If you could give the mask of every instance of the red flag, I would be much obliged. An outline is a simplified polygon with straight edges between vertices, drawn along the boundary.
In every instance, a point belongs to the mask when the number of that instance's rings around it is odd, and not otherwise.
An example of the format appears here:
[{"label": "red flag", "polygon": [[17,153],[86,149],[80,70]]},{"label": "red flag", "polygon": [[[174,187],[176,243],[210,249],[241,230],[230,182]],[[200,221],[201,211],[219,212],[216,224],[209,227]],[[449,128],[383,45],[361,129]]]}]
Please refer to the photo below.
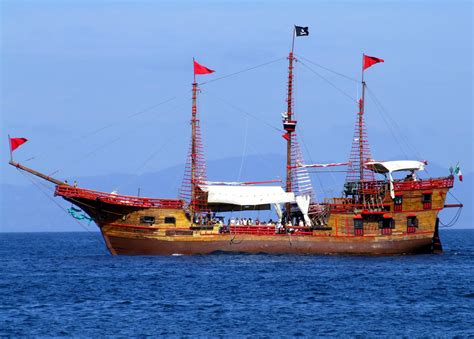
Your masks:
[{"label": "red flag", "polygon": [[363,69],[364,70],[368,68],[377,63],[384,62],[384,60],[376,57],[369,56],[364,54]]},{"label": "red flag", "polygon": [[25,138],[10,138],[11,151],[13,151],[23,144],[29,140]]},{"label": "red flag", "polygon": [[214,70],[212,70],[206,67],[201,65],[197,62],[194,60],[193,59],[194,63],[194,73],[195,75],[204,74],[209,74],[214,72]]},{"label": "red flag", "polygon": [[282,137],[288,141],[290,140],[290,135],[287,133],[283,134]]}]

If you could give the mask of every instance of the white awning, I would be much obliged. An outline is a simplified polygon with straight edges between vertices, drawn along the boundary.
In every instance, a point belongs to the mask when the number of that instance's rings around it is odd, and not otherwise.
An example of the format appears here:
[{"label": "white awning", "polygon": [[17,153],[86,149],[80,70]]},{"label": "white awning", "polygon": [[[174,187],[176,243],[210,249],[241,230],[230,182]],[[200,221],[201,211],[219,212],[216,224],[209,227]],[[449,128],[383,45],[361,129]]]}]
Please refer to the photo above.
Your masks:
[{"label": "white awning", "polygon": [[[390,194],[392,199],[395,199],[395,194],[392,173],[399,171],[415,171],[424,170],[424,167],[427,163],[413,160],[399,160],[397,161],[389,161],[381,162],[373,161],[365,163],[365,167],[377,173],[388,174],[389,180]],[[411,180],[417,180],[413,173]]]},{"label": "white awning", "polygon": [[241,206],[254,206],[270,204],[275,204],[293,202],[295,201],[295,195],[291,192],[285,192],[280,186],[234,186],[212,185],[200,185],[201,190],[208,193],[208,203],[231,204]]},{"label": "white awning", "polygon": [[424,170],[425,162],[418,161],[412,160],[399,160],[395,161],[387,161],[381,162],[373,161],[365,163],[365,167],[377,173],[390,173],[398,171],[413,171]]}]

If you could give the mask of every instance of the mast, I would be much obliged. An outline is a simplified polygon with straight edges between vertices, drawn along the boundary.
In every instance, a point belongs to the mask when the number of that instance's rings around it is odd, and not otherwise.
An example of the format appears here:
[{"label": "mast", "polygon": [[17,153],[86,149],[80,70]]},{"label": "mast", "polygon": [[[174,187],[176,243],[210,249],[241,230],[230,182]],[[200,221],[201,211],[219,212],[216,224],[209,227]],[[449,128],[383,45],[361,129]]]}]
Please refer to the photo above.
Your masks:
[{"label": "mast", "polygon": [[197,122],[198,124],[197,115],[197,93],[198,85],[196,81],[196,77],[194,74],[194,80],[192,84],[192,113],[191,124],[192,128],[191,145],[191,196],[190,205],[191,215],[194,216],[195,209],[196,191],[196,170],[197,148],[197,142],[196,138],[197,130]]},{"label": "mast", "polygon": [[[287,100],[287,115],[286,120],[284,123],[284,128],[288,134],[287,143],[287,152],[286,191],[291,193],[292,189],[292,178],[291,174],[292,160],[291,154],[292,146],[292,134],[295,130],[296,125],[296,121],[292,121],[293,111],[292,112],[293,104],[293,62],[295,58],[293,54],[294,48],[295,33],[295,29],[293,29],[292,47],[288,57],[289,64],[288,67],[288,77]],[[294,122],[294,126],[290,126],[290,122]]]},{"label": "mast", "polygon": [[359,131],[359,166],[360,188],[360,195],[362,198],[362,203],[365,204],[364,185],[363,181],[364,179],[364,167],[363,167],[365,159],[364,158],[364,150],[363,129],[363,118],[365,106],[365,92],[364,69],[364,53],[362,56],[362,62],[361,66],[362,70],[361,72],[362,96],[359,102],[359,119],[358,123]]},{"label": "mast", "polygon": [[[365,70],[372,65],[366,63],[366,55],[362,53],[362,71],[361,78],[362,92],[361,97],[358,102],[358,109],[354,131],[354,136],[351,149],[349,165],[345,186],[345,194],[353,197],[354,203],[366,206],[372,199],[371,195],[375,195],[376,191],[371,183],[375,181],[375,177],[373,172],[365,168],[364,165],[367,160],[372,158],[364,119],[365,109],[365,100],[366,84],[364,78]],[[383,62],[383,60],[378,58],[370,57],[377,60],[374,62]]]},{"label": "mast", "polygon": [[[286,174],[286,192],[293,192],[292,173],[293,164],[292,161],[292,143],[293,133],[296,128],[296,121],[293,120],[293,67],[294,69],[293,63],[295,59],[293,54],[294,50],[294,44],[296,32],[296,28],[294,26],[293,30],[292,43],[291,49],[288,56],[288,72],[287,95],[287,109],[286,116],[284,116],[283,123],[284,130],[286,131],[287,149]],[[291,213],[291,204],[287,203],[285,207],[287,218],[289,220]]]},{"label": "mast", "polygon": [[206,171],[201,134],[197,109],[197,98],[199,89],[196,76],[202,74],[209,74],[215,71],[198,64],[193,57],[194,73],[192,88],[192,92],[191,129],[191,140],[188,153],[187,158],[184,176],[180,192],[180,198],[188,202],[188,207],[192,222],[194,222],[196,213],[207,211],[207,205],[204,197],[200,189],[200,185],[206,181]]}]

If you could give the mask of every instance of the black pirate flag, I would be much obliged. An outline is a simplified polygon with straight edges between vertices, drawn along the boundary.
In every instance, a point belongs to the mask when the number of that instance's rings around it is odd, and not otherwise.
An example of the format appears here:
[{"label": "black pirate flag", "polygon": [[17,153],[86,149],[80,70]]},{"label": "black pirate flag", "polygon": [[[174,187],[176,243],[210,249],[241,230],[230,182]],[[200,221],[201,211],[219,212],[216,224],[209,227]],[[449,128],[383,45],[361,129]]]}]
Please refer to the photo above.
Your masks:
[{"label": "black pirate flag", "polygon": [[296,36],[307,36],[309,35],[309,31],[308,27],[295,26]]}]

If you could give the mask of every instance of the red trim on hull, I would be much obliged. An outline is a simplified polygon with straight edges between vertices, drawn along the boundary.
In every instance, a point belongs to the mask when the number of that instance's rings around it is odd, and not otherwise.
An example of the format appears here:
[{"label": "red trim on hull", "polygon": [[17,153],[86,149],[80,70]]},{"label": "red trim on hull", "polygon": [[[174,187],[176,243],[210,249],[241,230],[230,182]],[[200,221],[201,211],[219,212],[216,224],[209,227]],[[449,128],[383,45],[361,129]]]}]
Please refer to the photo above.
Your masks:
[{"label": "red trim on hull", "polygon": [[162,199],[120,195],[74,187],[67,185],[56,185],[55,196],[60,196],[64,198],[78,198],[87,199],[93,201],[98,201],[109,204],[127,206],[140,207],[144,208],[151,207],[159,208],[182,209],[184,204],[182,200],[174,199]]}]

